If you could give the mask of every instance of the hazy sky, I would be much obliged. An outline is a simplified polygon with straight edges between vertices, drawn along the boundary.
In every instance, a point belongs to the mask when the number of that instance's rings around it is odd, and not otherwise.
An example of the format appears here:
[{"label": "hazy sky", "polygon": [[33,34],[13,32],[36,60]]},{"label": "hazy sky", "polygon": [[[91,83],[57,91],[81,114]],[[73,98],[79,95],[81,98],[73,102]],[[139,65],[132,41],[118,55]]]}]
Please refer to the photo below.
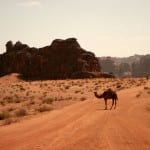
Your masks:
[{"label": "hazy sky", "polygon": [[65,39],[71,37],[76,37],[81,46],[85,49],[93,52],[98,56],[127,56],[137,54],[145,54],[150,53],[150,0],[0,0],[0,53],[5,52],[5,45],[8,40],[12,40],[14,43],[19,40],[23,43],[30,45],[28,46],[42,47],[51,44],[52,40],[59,38]]}]

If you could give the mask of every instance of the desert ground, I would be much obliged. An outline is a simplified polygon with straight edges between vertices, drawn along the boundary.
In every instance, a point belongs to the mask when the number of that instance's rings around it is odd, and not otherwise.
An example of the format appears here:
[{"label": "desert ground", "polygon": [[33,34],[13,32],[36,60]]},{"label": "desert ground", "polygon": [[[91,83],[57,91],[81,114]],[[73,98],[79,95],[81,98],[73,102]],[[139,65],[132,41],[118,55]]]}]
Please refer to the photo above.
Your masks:
[{"label": "desert ground", "polygon": [[[102,78],[92,79],[64,80],[29,81],[24,81],[18,78],[18,74],[12,74],[0,78],[0,150],[149,150],[150,148],[150,81],[146,80],[146,78],[120,78],[106,79]],[[92,92],[96,91],[100,93],[109,88],[111,88],[116,91],[118,95],[117,108],[110,110],[104,110],[104,100],[96,98]],[[109,109],[111,106],[111,100],[109,100],[108,107]]]}]

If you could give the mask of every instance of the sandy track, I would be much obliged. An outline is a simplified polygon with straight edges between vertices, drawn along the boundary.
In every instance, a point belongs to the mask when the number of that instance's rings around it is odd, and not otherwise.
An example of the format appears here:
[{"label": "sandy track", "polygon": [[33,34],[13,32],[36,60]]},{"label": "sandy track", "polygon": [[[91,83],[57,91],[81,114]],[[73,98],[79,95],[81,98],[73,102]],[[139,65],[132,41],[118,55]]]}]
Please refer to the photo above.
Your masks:
[{"label": "sandy track", "polygon": [[100,150],[98,149],[105,150],[150,150],[150,122],[149,111],[146,111],[145,107],[149,102],[149,96],[139,100],[135,95],[138,89],[134,88],[135,89],[125,90],[119,92],[119,101],[118,108],[114,110],[103,111],[104,105],[103,101],[97,100],[94,96],[90,99],[73,105],[60,110],[56,110],[48,114],[44,114],[40,116],[14,124],[7,126],[0,127],[0,149],[3,150],[62,150]]}]

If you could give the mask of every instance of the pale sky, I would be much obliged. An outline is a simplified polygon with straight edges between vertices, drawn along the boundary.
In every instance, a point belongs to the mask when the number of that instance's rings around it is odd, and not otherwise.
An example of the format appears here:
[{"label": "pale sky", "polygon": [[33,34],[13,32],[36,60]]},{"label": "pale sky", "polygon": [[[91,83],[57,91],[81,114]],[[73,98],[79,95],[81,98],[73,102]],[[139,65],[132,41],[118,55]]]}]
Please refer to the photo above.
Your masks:
[{"label": "pale sky", "polygon": [[77,38],[82,48],[94,52],[98,56],[117,56],[124,57],[136,54],[150,54],[150,0],[0,0],[0,53],[5,52],[5,45],[7,41],[12,40],[14,43],[19,40],[23,43],[27,44],[31,47],[37,47],[37,48],[45,46],[50,45],[54,39],[65,39],[71,37]]}]

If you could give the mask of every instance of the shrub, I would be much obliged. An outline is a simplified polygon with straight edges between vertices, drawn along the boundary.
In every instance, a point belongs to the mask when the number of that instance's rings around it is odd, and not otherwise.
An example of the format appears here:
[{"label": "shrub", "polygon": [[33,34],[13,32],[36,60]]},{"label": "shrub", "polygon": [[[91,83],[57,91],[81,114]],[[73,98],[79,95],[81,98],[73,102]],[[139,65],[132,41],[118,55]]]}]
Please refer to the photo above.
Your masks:
[{"label": "shrub", "polygon": [[4,101],[0,101],[0,103],[3,107],[5,104],[5,102]]},{"label": "shrub", "polygon": [[9,118],[10,117],[10,113],[7,111],[4,111],[0,112],[0,120],[4,120]]},{"label": "shrub", "polygon": [[34,102],[36,101],[30,100],[29,105],[34,105],[36,103]]},{"label": "shrub", "polygon": [[144,87],[145,90],[149,90],[150,88],[148,87]]},{"label": "shrub", "polygon": [[5,96],[7,97],[3,97],[5,98],[3,99],[9,103],[13,103],[13,98],[9,96]]},{"label": "shrub", "polygon": [[86,97],[80,97],[82,98],[79,100],[84,101],[86,100]]},{"label": "shrub", "polygon": [[75,93],[80,93],[80,90],[76,90]]},{"label": "shrub", "polygon": [[49,98],[45,99],[41,102],[48,104],[53,104],[51,103],[55,100],[52,98]]},{"label": "shrub", "polygon": [[150,91],[147,91],[147,94],[150,94]]},{"label": "shrub", "polygon": [[25,88],[22,86],[20,86],[20,89],[21,91],[25,91]]},{"label": "shrub", "polygon": [[8,118],[4,120],[3,125],[8,125],[12,123],[14,121],[10,118]]},{"label": "shrub", "polygon": [[66,84],[65,89],[69,89],[71,87],[67,85]]},{"label": "shrub", "polygon": [[141,93],[138,93],[136,96],[137,98],[141,96]]},{"label": "shrub", "polygon": [[15,112],[17,113],[15,113],[17,117],[22,117],[26,115],[27,115],[27,111],[25,109],[21,108],[20,109]]},{"label": "shrub", "polygon": [[150,111],[150,104],[146,106],[146,110],[149,111]]},{"label": "shrub", "polygon": [[22,101],[18,98],[15,98],[14,101],[14,103],[20,103]]},{"label": "shrub", "polygon": [[14,98],[9,96],[8,96],[4,97],[3,101],[4,100],[8,103],[20,103],[21,102],[19,98],[19,97]]},{"label": "shrub", "polygon": [[121,85],[119,84],[117,84],[116,88],[121,88]]},{"label": "shrub", "polygon": [[36,110],[40,112],[51,111],[52,109],[52,108],[46,105],[43,105],[38,108]]},{"label": "shrub", "polygon": [[9,112],[15,110],[17,108],[11,107],[7,108],[7,109]]}]

